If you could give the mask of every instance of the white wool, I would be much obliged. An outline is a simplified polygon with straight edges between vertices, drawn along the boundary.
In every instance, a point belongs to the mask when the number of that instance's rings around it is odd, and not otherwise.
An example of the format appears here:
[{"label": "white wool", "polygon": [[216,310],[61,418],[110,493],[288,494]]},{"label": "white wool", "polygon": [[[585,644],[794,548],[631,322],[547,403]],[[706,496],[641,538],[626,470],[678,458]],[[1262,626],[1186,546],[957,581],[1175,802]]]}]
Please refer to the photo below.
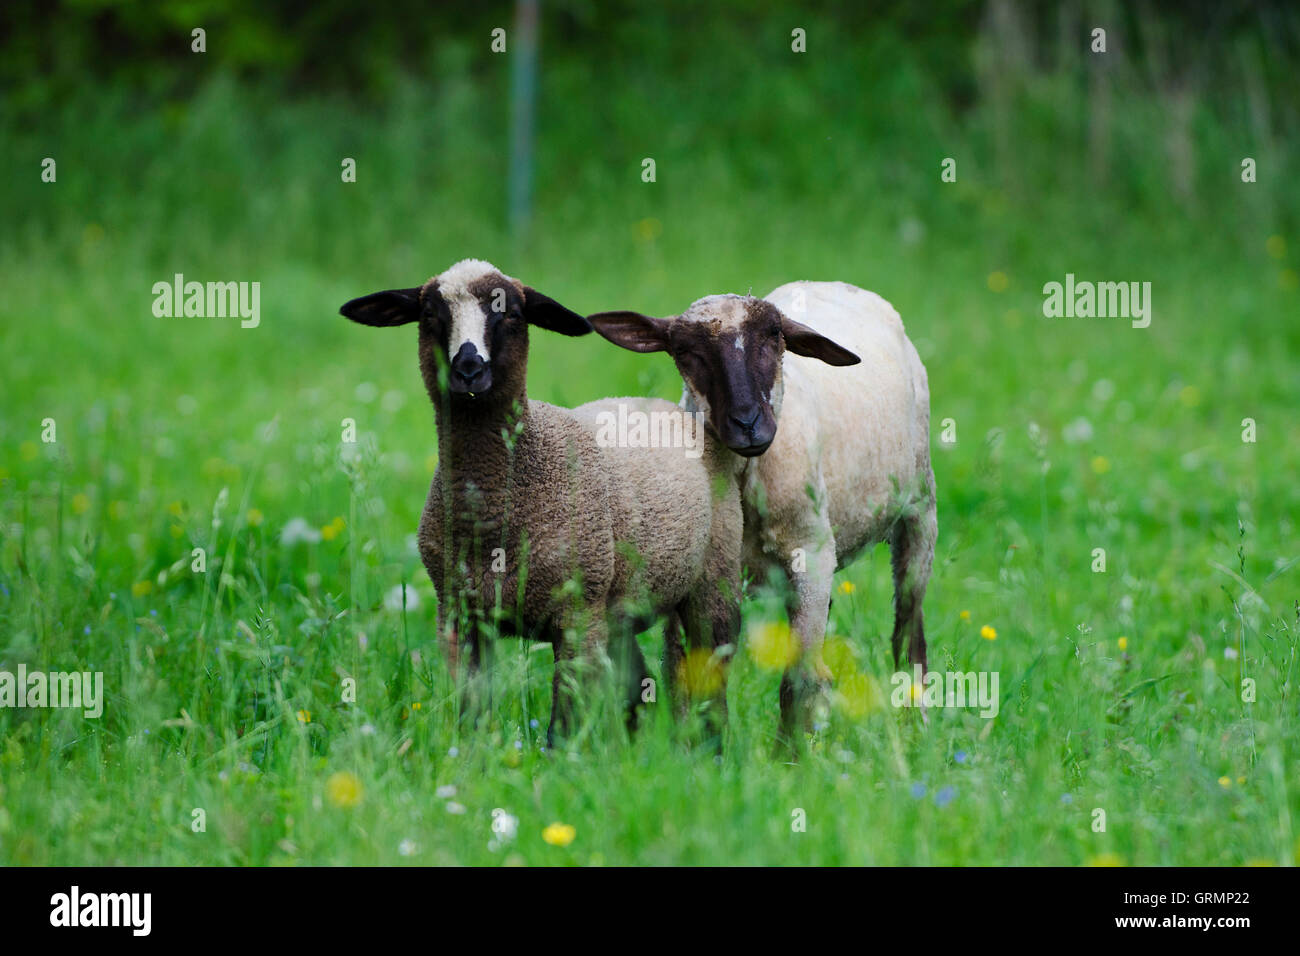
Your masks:
[{"label": "white wool", "polygon": [[681,315],[681,319],[689,322],[716,323],[723,329],[739,331],[748,314],[747,308],[748,298],[732,294],[720,294],[706,297],[695,302]]},{"label": "white wool", "polygon": [[[839,368],[787,351],[783,363],[784,393],[776,443],[760,460],[763,474],[789,466],[807,475],[816,461],[823,461],[831,525],[835,530],[838,556],[842,561],[869,543],[879,542],[893,517],[892,500],[895,479],[905,491],[923,482],[929,467],[929,395],[927,375],[893,306],[875,293],[838,282],[795,282],[781,286],[765,298],[785,312],[800,292],[807,309],[800,321],[862,358],[861,364]],[[792,426],[799,429],[805,438],[795,447],[784,446],[780,436]]]}]

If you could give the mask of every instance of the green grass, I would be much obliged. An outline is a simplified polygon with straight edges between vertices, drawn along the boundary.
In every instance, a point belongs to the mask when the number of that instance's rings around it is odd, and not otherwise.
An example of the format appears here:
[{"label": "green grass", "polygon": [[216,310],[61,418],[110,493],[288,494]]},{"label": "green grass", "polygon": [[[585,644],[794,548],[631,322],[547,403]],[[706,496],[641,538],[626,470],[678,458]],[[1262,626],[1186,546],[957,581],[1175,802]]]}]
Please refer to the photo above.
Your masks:
[{"label": "green grass", "polygon": [[[538,222],[531,242],[511,242],[501,226],[500,110],[484,112],[493,88],[448,79],[436,97],[403,85],[385,112],[327,100],[279,104],[219,79],[186,104],[143,108],[109,90],[32,129],[9,117],[0,317],[0,669],[103,670],[108,704],[98,722],[64,711],[0,710],[0,862],[8,864],[662,863],[1029,864],[1293,864],[1300,849],[1300,725],[1295,688],[1300,616],[1297,246],[1278,190],[1262,202],[1228,175],[1184,206],[1154,198],[1137,208],[1072,174],[1049,181],[1046,137],[1027,138],[1017,190],[998,185],[982,127],[952,128],[899,102],[858,127],[913,151],[857,152],[852,127],[829,155],[790,146],[786,163],[744,145],[772,142],[759,116],[800,117],[812,94],[787,77],[770,99],[741,102],[727,148],[699,150],[707,109],[670,127],[668,105],[644,106],[663,143],[630,135],[644,116],[622,99],[607,139],[558,114],[539,158]],[[581,312],[625,306],[665,314],[710,291],[765,291],[792,278],[840,278],[878,291],[897,306],[930,371],[941,536],[925,612],[932,667],[1000,673],[1000,716],[936,709],[928,726],[887,706],[857,717],[839,709],[795,765],[774,757],[778,680],[742,655],[731,676],[731,736],[720,762],[660,714],[633,739],[594,731],[563,753],[540,752],[549,708],[550,649],[502,642],[491,727],[459,726],[447,672],[432,636],[436,599],[411,543],[437,448],[409,331],[363,330],[336,315],[346,298],[423,278],[465,255],[483,256]],[[668,360],[535,333],[529,394],[568,406],[618,392],[678,395]],[[830,626],[887,694],[891,619],[888,553],[881,548],[841,573]],[[1070,271],[1082,278],[1152,281],[1156,314],[1146,331],[1120,320],[1043,318],[1040,287]],[[262,323],[152,317],[150,286],[173,275],[262,282]],[[316,528],[342,518],[343,532],[314,544],[281,545],[280,529],[299,516]],[[517,838],[490,849],[493,808],[519,818]],[[1119,153],[1115,180],[1160,167],[1158,157]],[[577,829],[568,847],[547,845],[541,831],[557,820]],[[360,800],[342,807],[330,779],[355,774]],[[384,600],[404,583],[421,599],[403,615]],[[941,156],[961,155],[958,185],[938,183]],[[58,183],[35,182],[43,155],[59,157]],[[659,184],[639,182],[641,156],[659,155]],[[339,183],[339,159],[358,156],[359,183]],[[356,420],[357,446],[340,444],[343,419]],[[745,606],[748,625],[771,617],[758,600]],[[1211,129],[1201,141],[1210,154],[1231,140]],[[942,420],[956,421],[956,445],[939,443]],[[207,549],[206,573],[189,571],[194,547]],[[1241,678],[1257,681],[1257,701],[1242,703]],[[56,420],[57,443],[40,441],[44,418]],[[1093,548],[1106,549],[1106,573],[1092,573]],[[1257,421],[1258,442],[1242,443],[1245,417]],[[342,702],[344,679],[356,680],[356,703]]]}]

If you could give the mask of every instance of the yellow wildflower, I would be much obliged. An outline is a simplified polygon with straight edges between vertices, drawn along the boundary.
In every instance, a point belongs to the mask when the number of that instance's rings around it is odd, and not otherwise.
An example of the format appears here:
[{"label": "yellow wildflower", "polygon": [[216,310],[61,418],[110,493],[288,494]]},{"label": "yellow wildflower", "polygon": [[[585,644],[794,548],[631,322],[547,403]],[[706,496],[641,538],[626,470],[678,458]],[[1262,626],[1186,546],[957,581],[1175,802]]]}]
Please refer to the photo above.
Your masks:
[{"label": "yellow wildflower", "polygon": [[326,783],[326,794],[331,805],[341,808],[351,808],[360,804],[363,796],[363,788],[360,780],[354,773],[339,771],[329,777]]},{"label": "yellow wildflower", "polygon": [[799,658],[800,648],[797,637],[785,622],[763,622],[749,629],[747,644],[750,655],[759,667],[768,670],[783,671]]},{"label": "yellow wildflower", "polygon": [[839,681],[835,701],[848,717],[859,718],[880,709],[882,705],[882,696],[878,686],[870,674],[854,673],[845,677]]},{"label": "yellow wildflower", "polygon": [[571,825],[558,822],[554,822],[543,829],[542,838],[547,844],[560,847],[566,847],[572,843],[576,836],[576,829]]},{"label": "yellow wildflower", "polygon": [[835,680],[839,681],[854,675],[856,671],[856,660],[851,646],[842,638],[833,637],[825,640],[822,650],[822,660],[825,665]]},{"label": "yellow wildflower", "polygon": [[723,676],[721,664],[708,649],[694,648],[689,651],[680,666],[678,674],[679,681],[685,688],[689,696],[696,698],[705,698],[713,696],[721,689]]}]

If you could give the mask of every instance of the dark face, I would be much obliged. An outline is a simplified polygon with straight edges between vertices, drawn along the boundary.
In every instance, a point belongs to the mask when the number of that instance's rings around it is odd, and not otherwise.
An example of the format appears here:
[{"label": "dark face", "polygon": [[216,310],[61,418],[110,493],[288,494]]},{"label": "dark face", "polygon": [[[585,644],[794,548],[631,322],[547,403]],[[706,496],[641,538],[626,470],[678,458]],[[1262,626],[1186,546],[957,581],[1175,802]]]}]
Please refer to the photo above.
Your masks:
[{"label": "dark face", "polygon": [[671,323],[668,331],[669,349],[680,374],[702,411],[706,409],[711,430],[720,441],[736,453],[749,458],[764,453],[775,438],[777,422],[772,400],[780,382],[781,365],[785,350],[779,309],[761,300],[748,299],[697,315],[691,310]]},{"label": "dark face", "polygon": [[529,324],[573,336],[586,334],[593,329],[587,320],[530,287],[524,286],[480,260],[463,260],[417,288],[387,290],[349,301],[340,310],[343,315],[361,324],[383,327],[419,322],[419,364],[430,398],[439,406],[445,395],[455,407],[514,401],[524,395]]},{"label": "dark face", "polygon": [[777,407],[782,386],[782,364],[786,350],[834,365],[854,365],[861,359],[810,328],[788,318],[773,303],[747,296],[722,295],[702,298],[676,318],[656,318],[633,312],[607,312],[588,316],[598,333],[624,348],[640,352],[669,351],[696,406],[707,413],[710,432],[729,449],[747,458],[763,454],[775,438],[777,426]]},{"label": "dark face", "polygon": [[509,386],[527,360],[528,337],[524,295],[517,286],[498,273],[477,276],[468,282],[447,281],[444,276],[434,280],[421,289],[420,335],[421,363],[427,381],[445,369],[445,386],[448,394],[472,401],[492,395],[494,385]]}]

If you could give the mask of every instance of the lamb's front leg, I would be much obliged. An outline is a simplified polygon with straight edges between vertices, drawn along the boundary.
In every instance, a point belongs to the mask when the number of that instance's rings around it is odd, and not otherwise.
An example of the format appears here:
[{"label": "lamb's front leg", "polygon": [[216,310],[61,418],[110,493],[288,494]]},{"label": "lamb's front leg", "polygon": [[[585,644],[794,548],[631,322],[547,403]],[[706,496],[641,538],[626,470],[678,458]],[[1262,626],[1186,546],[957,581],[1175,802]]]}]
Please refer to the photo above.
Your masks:
[{"label": "lamb's front leg", "polygon": [[551,640],[555,654],[551,724],[548,730],[548,747],[553,748],[557,737],[570,738],[575,728],[579,700],[597,686],[610,669],[610,663],[606,649],[608,641],[608,626],[605,610],[602,606],[585,608],[565,615],[565,623],[552,630]]},{"label": "lamb's front leg", "polygon": [[459,719],[473,726],[485,710],[491,711],[490,670],[484,667],[486,648],[483,635],[471,617],[464,616],[457,620],[448,619],[440,605],[438,628],[439,637],[447,657],[448,667],[459,698]]},{"label": "lamb's front leg", "polygon": [[800,552],[791,549],[789,559],[784,568],[790,587],[787,604],[791,630],[800,644],[800,659],[785,672],[781,681],[780,698],[783,734],[793,741],[799,729],[810,729],[817,711],[829,697],[831,674],[821,656],[829,611],[832,582],[836,563],[834,542],[827,527],[822,540]]}]

